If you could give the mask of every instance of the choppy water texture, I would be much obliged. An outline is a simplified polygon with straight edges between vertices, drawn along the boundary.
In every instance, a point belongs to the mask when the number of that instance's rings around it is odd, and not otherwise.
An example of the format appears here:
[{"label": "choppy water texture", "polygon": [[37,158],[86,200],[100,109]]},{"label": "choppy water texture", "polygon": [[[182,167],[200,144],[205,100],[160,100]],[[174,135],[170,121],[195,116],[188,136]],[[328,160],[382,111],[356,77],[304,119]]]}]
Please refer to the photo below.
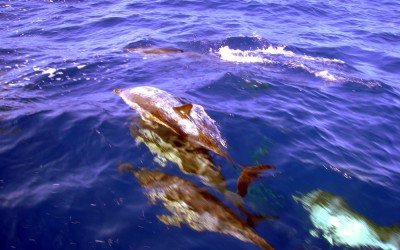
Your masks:
[{"label": "choppy water texture", "polygon": [[[346,223],[359,219],[362,226],[371,225],[371,233],[391,230],[392,243],[399,239],[394,226],[400,224],[400,23],[400,3],[396,1],[192,1],[0,1],[0,249],[105,249],[258,249],[256,245],[240,239],[239,235],[203,230],[197,231],[190,225],[181,224],[181,228],[160,222],[157,216],[169,212],[162,204],[152,205],[136,179],[130,174],[119,175],[117,164],[123,162],[174,175],[206,190],[237,214],[237,209],[218,191],[195,176],[182,173],[176,163],[158,158],[129,131],[136,113],[111,91],[116,87],[124,89],[144,85],[160,88],[184,100],[202,105],[210,117],[215,120],[228,145],[228,153],[238,162],[249,165],[264,163],[275,165],[275,170],[266,172],[251,185],[245,198],[246,207],[254,213],[275,218],[261,221],[254,228],[254,232],[277,249],[346,249],[346,238],[331,229],[339,230],[343,216],[350,216]],[[239,170],[228,161],[215,154],[203,151],[203,158],[220,167],[228,189],[235,192]],[[296,202],[292,197],[304,197],[315,190],[322,190],[344,205],[325,205],[319,204],[315,211],[308,201]],[[176,48],[152,53],[144,52],[143,48]],[[375,242],[368,246],[397,246]]]}]

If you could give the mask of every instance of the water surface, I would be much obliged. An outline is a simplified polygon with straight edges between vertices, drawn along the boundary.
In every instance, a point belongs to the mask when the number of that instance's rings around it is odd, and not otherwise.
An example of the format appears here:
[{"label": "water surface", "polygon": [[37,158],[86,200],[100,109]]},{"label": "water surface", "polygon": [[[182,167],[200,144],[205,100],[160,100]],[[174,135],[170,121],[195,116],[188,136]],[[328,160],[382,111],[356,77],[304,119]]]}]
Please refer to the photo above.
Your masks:
[{"label": "water surface", "polygon": [[[164,206],[151,206],[134,176],[118,174],[117,163],[124,162],[176,175],[199,186],[205,186],[196,176],[183,174],[172,161],[161,165],[144,143],[137,145],[129,129],[136,114],[111,90],[117,87],[122,89],[145,85],[160,88],[188,101],[202,105],[210,116],[216,121],[228,145],[228,152],[238,162],[248,165],[264,163],[275,165],[276,169],[267,172],[251,186],[245,200],[247,206],[259,214],[276,216],[278,219],[262,221],[255,226],[255,231],[277,249],[327,249],[333,246],[323,237],[314,237],[309,231],[315,229],[307,211],[291,197],[320,189],[343,198],[352,209],[380,226],[400,224],[400,55],[400,4],[396,1],[227,1],[33,1],[0,1],[0,242],[2,249],[102,249],[106,248],[127,249],[258,249],[255,245],[241,241],[228,235],[209,232],[198,232],[184,225],[180,228],[162,224],[155,216],[166,212]],[[211,153],[212,160],[219,165],[230,190],[235,191],[239,170],[223,158]],[[150,46],[182,49],[184,53],[149,55],[126,52],[125,47]],[[208,187],[209,191],[236,211],[215,188]]]}]

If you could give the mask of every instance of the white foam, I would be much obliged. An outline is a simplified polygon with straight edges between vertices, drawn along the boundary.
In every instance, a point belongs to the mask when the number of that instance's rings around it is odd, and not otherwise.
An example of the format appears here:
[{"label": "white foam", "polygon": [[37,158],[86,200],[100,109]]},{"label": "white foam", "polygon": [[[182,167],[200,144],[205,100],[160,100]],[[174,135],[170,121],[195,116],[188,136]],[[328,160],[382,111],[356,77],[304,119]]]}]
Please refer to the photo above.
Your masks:
[{"label": "white foam", "polygon": [[301,55],[300,57],[305,60],[314,61],[329,63],[334,63],[345,64],[345,62],[339,59],[335,59],[335,58],[333,59],[321,57],[314,57],[306,55]]},{"label": "white foam", "polygon": [[337,76],[334,75],[327,70],[318,71],[315,69],[311,68],[307,66],[302,63],[287,63],[286,65],[292,68],[299,68],[303,69],[309,73],[314,75],[327,81],[340,81],[341,78]]},{"label": "white foam", "polygon": [[292,51],[285,49],[285,46],[273,46],[271,45],[266,48],[264,48],[253,50],[248,50],[230,49],[229,46],[220,47],[218,53],[222,60],[243,63],[251,63],[274,62],[264,57],[264,55],[281,55],[286,57],[297,58],[301,60],[312,61],[323,63],[335,63],[344,64],[345,62],[341,60],[337,59],[333,59],[321,57],[314,57],[307,55],[301,55],[297,54]]},{"label": "white foam", "polygon": [[284,46],[272,47],[274,46],[269,46],[269,47],[265,49],[259,49],[254,51],[259,52],[266,54],[277,55],[283,55],[291,57],[297,55],[294,52],[287,50],[286,51]]},{"label": "white foam", "polygon": [[221,60],[233,62],[244,63],[261,63],[269,60],[264,59],[262,56],[258,56],[256,55],[256,51],[246,51],[231,49],[227,46],[224,46],[219,49],[218,53],[220,56]]},{"label": "white foam", "polygon": [[318,77],[322,78],[329,81],[337,81],[337,78],[335,76],[328,72],[328,70],[322,70],[324,71],[315,72],[314,75]]},{"label": "white foam", "polygon": [[53,78],[55,76],[55,72],[58,70],[54,68],[49,68],[45,70],[40,69],[41,68],[35,68],[34,66],[34,71],[39,71],[41,70],[42,72],[42,74],[48,74],[49,79],[50,78]]},{"label": "white foam", "polygon": [[285,46],[278,46],[276,47],[270,46],[266,49],[259,49],[254,51],[259,52],[266,54],[275,55],[283,55],[287,57],[293,57],[300,58],[304,60],[320,62],[327,63],[337,63],[344,64],[345,62],[341,60],[337,59],[333,59],[321,57],[315,57],[307,55],[299,55],[289,50],[285,50]]}]

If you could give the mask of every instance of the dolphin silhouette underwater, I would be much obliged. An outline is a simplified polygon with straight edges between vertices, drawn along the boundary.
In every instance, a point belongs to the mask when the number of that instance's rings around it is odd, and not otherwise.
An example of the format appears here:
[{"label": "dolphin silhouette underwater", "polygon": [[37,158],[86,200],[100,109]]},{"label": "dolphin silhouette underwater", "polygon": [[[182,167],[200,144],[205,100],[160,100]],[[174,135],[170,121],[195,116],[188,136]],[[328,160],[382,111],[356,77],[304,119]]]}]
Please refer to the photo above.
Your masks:
[{"label": "dolphin silhouette underwater", "polygon": [[194,145],[177,134],[175,133],[169,128],[155,122],[149,121],[145,121],[138,117],[130,127],[131,133],[134,137],[137,144],[141,143],[145,144],[148,148],[155,156],[155,161],[163,165],[168,161],[175,163],[184,174],[190,174],[198,176],[204,184],[214,187],[222,193],[229,196],[225,181],[220,171],[220,167],[214,164],[208,150]]},{"label": "dolphin silhouette underwater", "polygon": [[129,164],[124,163],[119,166],[120,172],[129,172],[135,176],[145,191],[146,195],[153,204],[161,203],[172,215],[158,215],[157,217],[163,224],[179,227],[183,224],[187,224],[191,228],[197,231],[207,231],[216,232],[233,236],[245,242],[250,242],[260,247],[261,249],[270,250],[274,249],[267,241],[258,235],[250,225],[236,214],[235,212],[206,190],[198,187],[191,182],[177,176],[164,173],[165,172],[143,169],[135,169]]},{"label": "dolphin silhouette underwater", "polygon": [[[343,198],[321,190],[316,190],[301,196],[293,196],[294,199],[302,204],[305,209],[309,211],[311,221],[316,228],[321,232],[323,237],[332,245],[347,247],[368,248],[390,250],[396,250],[400,249],[400,227],[396,226],[386,227],[380,226],[371,221],[367,218],[359,214],[349,206]],[[315,230],[309,232],[314,236],[318,236],[318,232]]]},{"label": "dolphin silhouette underwater", "polygon": [[163,167],[167,161],[175,163],[184,174],[196,175],[206,185],[213,187],[224,195],[227,199],[235,204],[248,218],[249,223],[266,218],[265,216],[250,213],[245,209],[242,198],[238,197],[239,194],[243,198],[246,194],[248,188],[252,182],[262,170],[251,168],[247,168],[241,174],[237,182],[237,194],[228,190],[224,177],[221,172],[221,167],[214,163],[210,154],[210,151],[204,148],[195,146],[193,144],[176,134],[170,129],[162,125],[155,122],[142,120],[141,118],[136,118],[130,127],[131,133],[137,144],[143,143],[155,156],[154,161],[159,163]]},{"label": "dolphin silhouette underwater", "polygon": [[227,145],[220,132],[214,120],[210,118],[201,105],[183,102],[169,93],[157,88],[146,86],[142,86],[124,90],[118,88],[113,91],[118,95],[132,108],[137,111],[143,120],[149,122],[155,122],[170,129],[183,140],[188,142],[196,147],[203,148],[213,152],[225,158],[231,163],[242,170],[238,182],[238,194],[243,196],[247,193],[247,189],[250,183],[260,175],[263,171],[273,168],[273,166],[263,164],[255,166],[250,166],[244,167],[234,161],[230,155],[226,151]]},{"label": "dolphin silhouette underwater", "polygon": [[181,49],[179,49],[171,47],[166,47],[146,46],[128,46],[124,48],[125,53],[126,52],[135,53],[142,55],[148,55],[153,56],[162,55],[166,55],[179,54],[185,52]]}]

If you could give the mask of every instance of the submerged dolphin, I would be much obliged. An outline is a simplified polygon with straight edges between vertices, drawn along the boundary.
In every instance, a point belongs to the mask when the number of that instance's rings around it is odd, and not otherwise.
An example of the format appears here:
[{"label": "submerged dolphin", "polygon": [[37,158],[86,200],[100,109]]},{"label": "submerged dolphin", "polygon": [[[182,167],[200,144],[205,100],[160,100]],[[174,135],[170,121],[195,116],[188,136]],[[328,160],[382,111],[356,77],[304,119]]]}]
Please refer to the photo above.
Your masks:
[{"label": "submerged dolphin", "polygon": [[140,170],[135,170],[128,164],[123,164],[118,167],[122,171],[127,171],[133,174],[138,180],[140,184],[145,190],[148,197],[152,203],[160,202],[172,215],[158,215],[157,218],[162,222],[168,225],[180,227],[181,224],[186,224],[193,229],[197,231],[207,231],[216,232],[233,236],[243,241],[253,243],[263,249],[270,250],[274,248],[262,238],[242,219],[228,207],[206,190],[198,187],[192,183],[179,177],[161,172],[142,169]]},{"label": "submerged dolphin", "polygon": [[[400,226],[385,227],[380,226],[354,211],[342,198],[321,190],[317,190],[301,197],[294,197],[295,201],[300,201],[304,208],[310,212],[310,217],[312,222],[316,228],[322,231],[322,236],[332,245],[348,247],[364,247],[388,250],[395,250],[400,249]],[[313,236],[317,233],[312,231]]]},{"label": "submerged dolphin", "polygon": [[155,156],[156,154],[157,160],[164,162],[167,160],[175,163],[185,174],[193,174],[199,177],[204,183],[213,187],[225,194],[228,194],[225,181],[220,171],[220,167],[215,165],[212,160],[208,150],[204,148],[194,145],[180,136],[181,135],[175,133],[169,128],[157,123],[150,121],[145,121],[141,119],[137,119],[134,124],[130,127],[131,133],[134,136],[137,143],[144,143]]},{"label": "submerged dolphin", "polygon": [[174,48],[170,47],[165,47],[147,46],[129,46],[124,48],[124,51],[128,52],[135,53],[143,55],[154,55],[154,56],[158,55],[177,54],[185,52],[181,49]]},{"label": "submerged dolphin", "polygon": [[[234,162],[230,155],[226,151],[227,146],[214,120],[210,118],[201,105],[188,103],[184,103],[167,92],[157,88],[144,86],[124,90],[116,89],[113,91],[120,96],[127,104],[138,112],[143,120],[150,123],[155,122],[173,131],[182,143],[183,141],[188,148],[198,148],[199,152],[205,149],[213,152],[223,157],[236,166],[243,167]],[[258,177],[264,170],[272,168],[270,165],[257,165],[259,166],[243,168],[238,184],[238,193],[244,196],[251,181]],[[216,169],[214,165],[209,163],[207,156],[199,159],[204,161],[203,165],[193,166],[184,165],[185,168],[193,167],[198,168],[203,168],[206,166]],[[184,153],[178,151],[180,159],[175,158],[170,160],[174,162],[181,161]]]},{"label": "submerged dolphin", "polygon": [[[138,118],[130,127],[131,133],[134,136],[137,143],[144,143],[156,157],[154,161],[158,161],[162,166],[167,161],[173,162],[186,174],[190,174],[198,176],[204,184],[214,187],[223,194],[231,201],[237,205],[241,205],[241,200],[238,196],[227,189],[226,183],[221,171],[220,166],[215,165],[210,155],[209,150],[194,145],[184,138],[175,133],[170,129],[160,124]],[[264,170],[255,168],[245,168],[242,172],[238,180],[237,190],[239,195],[245,197],[248,188],[252,181]],[[251,220],[255,216],[247,213],[242,206],[241,209]]]}]

